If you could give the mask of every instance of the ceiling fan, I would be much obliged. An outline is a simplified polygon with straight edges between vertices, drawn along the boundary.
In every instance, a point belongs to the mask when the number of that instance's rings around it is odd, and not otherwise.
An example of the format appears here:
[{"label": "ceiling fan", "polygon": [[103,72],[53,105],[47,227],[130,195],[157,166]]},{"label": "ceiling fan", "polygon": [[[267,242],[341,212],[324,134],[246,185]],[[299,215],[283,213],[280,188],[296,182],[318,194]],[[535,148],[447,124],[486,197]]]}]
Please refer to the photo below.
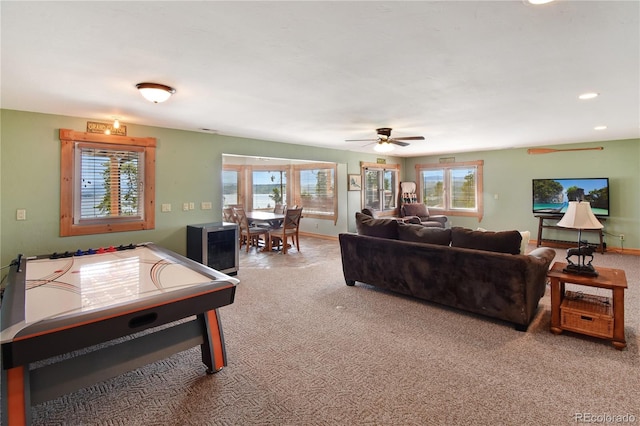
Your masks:
[{"label": "ceiling fan", "polygon": [[422,140],[426,139],[422,136],[397,137],[391,137],[392,128],[378,128],[376,130],[378,138],[372,139],[364,139],[346,140],[346,142],[350,142],[367,141],[376,143],[375,150],[381,152],[385,152],[393,150],[393,144],[400,146],[407,146],[411,144],[403,141],[412,140]]}]

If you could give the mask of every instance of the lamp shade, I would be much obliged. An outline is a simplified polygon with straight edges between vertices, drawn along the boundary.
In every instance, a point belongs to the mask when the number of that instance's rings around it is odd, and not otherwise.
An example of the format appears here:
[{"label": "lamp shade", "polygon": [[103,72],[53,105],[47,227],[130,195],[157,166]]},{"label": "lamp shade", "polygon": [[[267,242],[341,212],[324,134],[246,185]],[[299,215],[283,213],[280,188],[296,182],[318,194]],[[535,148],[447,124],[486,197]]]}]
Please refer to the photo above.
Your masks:
[{"label": "lamp shade", "polygon": [[567,211],[562,218],[557,224],[557,226],[576,229],[601,229],[603,226],[594,215],[588,202],[570,201]]},{"label": "lamp shade", "polygon": [[156,103],[160,103],[165,101],[171,97],[176,91],[174,88],[165,85],[154,83],[139,83],[135,86],[140,92],[143,97],[151,102]]},{"label": "lamp shade", "polygon": [[380,142],[378,143],[374,146],[374,150],[377,152],[389,152],[393,150],[394,148],[393,144],[385,141],[384,142]]}]

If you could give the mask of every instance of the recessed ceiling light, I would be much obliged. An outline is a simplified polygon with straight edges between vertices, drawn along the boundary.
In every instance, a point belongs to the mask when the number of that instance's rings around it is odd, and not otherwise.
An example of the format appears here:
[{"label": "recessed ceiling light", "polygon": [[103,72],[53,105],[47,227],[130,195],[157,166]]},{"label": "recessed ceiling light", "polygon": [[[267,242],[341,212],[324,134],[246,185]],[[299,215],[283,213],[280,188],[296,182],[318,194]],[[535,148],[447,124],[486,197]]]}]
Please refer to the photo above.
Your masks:
[{"label": "recessed ceiling light", "polygon": [[598,126],[594,127],[594,130],[603,130],[607,129],[607,126],[601,125],[602,126]]},{"label": "recessed ceiling light", "polygon": [[584,93],[580,95],[579,94],[579,99],[584,100],[592,99],[598,97],[599,95],[599,93],[591,92],[587,93]]}]

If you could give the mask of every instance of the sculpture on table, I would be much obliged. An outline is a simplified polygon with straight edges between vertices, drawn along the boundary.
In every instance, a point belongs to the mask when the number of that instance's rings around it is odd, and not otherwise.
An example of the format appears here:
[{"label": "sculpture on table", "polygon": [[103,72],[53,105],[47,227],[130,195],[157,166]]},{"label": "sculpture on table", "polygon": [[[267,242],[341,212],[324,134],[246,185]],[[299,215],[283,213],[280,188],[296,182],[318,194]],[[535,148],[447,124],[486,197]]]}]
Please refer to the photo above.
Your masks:
[{"label": "sculpture on table", "polygon": [[[566,259],[568,263],[564,272],[575,273],[583,275],[597,276],[598,274],[592,264],[594,258],[593,254],[596,249],[596,247],[589,245],[587,241],[579,241],[579,246],[576,248],[571,248],[567,249],[567,254]],[[570,258],[577,255],[577,263],[574,263]],[[589,263],[586,263],[586,257],[590,257]]]}]

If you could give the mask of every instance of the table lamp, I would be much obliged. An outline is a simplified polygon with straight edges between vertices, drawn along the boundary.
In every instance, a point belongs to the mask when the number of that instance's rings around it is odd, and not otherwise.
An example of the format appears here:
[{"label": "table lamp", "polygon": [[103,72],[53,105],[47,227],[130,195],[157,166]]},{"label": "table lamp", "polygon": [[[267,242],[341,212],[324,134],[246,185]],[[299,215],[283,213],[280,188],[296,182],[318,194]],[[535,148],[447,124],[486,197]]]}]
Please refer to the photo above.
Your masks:
[{"label": "table lamp", "polygon": [[[581,201],[570,201],[567,211],[557,225],[561,227],[576,229],[579,231],[578,236],[578,248],[572,248],[568,249],[566,259],[568,263],[567,267],[562,272],[591,276],[597,276],[598,274],[595,269],[591,264],[595,247],[589,246],[587,241],[581,241],[581,229],[600,229],[604,227],[596,218],[591,209],[589,202]],[[578,256],[578,262],[575,263],[570,260],[571,256]],[[587,256],[591,258],[587,264],[584,263]]]}]

